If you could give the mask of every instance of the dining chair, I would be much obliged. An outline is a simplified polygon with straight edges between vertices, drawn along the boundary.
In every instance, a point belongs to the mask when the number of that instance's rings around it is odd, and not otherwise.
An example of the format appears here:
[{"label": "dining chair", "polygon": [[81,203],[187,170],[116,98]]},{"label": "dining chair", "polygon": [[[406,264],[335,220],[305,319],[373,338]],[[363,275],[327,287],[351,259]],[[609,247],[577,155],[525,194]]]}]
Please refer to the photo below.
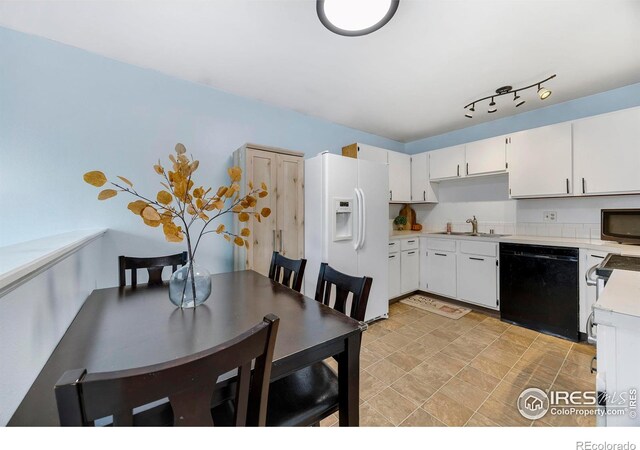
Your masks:
[{"label": "dining chair", "polygon": [[135,257],[119,256],[119,284],[121,287],[126,286],[126,270],[131,270],[131,286],[137,286],[137,269],[147,269],[149,276],[148,285],[160,285],[163,283],[162,278],[162,272],[165,266],[172,266],[172,273],[176,271],[179,265],[184,266],[187,262],[187,251],[181,253],[172,255],[157,257]]},{"label": "dining chair", "polygon": [[302,291],[301,290],[307,259],[293,260],[285,257],[275,250],[273,253],[269,271],[269,278],[282,284],[298,292]]},{"label": "dining chair", "polygon": [[[211,411],[211,404],[219,376],[237,368],[232,424],[236,426],[264,426],[266,422],[266,411],[272,362],[279,321],[277,316],[268,313],[261,322],[233,339],[207,350],[171,361],[144,367],[104,373],[87,373],[86,369],[78,369],[65,372],[54,387],[60,422],[64,426],[93,426],[97,420],[112,416],[114,426],[156,425],[191,426],[211,426],[215,424]],[[158,414],[158,420],[148,420],[150,409],[139,415],[134,415],[134,409],[166,398],[169,400],[154,409],[159,412],[170,410],[169,414]]]},{"label": "dining chair", "polygon": [[[317,425],[321,420],[339,410],[338,376],[325,362],[318,362],[271,383],[267,413],[267,426],[302,426]],[[359,321],[364,321],[371,286],[373,281],[371,277],[354,277],[340,272],[332,268],[326,263],[321,263],[315,296],[316,300],[341,312]],[[349,293],[352,297],[350,307],[347,307]],[[331,303],[332,291],[335,291],[335,300]]]}]

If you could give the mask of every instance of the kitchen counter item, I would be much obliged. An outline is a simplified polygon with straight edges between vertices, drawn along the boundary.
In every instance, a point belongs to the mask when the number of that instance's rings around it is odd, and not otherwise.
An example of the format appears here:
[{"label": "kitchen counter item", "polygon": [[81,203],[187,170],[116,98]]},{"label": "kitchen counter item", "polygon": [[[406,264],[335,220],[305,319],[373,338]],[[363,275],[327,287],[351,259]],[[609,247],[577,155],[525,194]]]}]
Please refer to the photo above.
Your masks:
[{"label": "kitchen counter item", "polygon": [[579,269],[578,256],[580,251],[576,248],[555,247],[500,243],[500,308],[502,320],[575,341],[579,340]]},{"label": "kitchen counter item", "polygon": [[609,253],[596,270],[596,275],[608,279],[614,270],[623,270],[640,272],[640,257],[634,256],[626,256]]},{"label": "kitchen counter item", "polygon": [[408,230],[412,230],[413,225],[417,224],[416,223],[416,215],[415,210],[412,209],[410,205],[406,204],[404,204],[399,213],[400,216],[405,216],[407,219],[407,225],[406,225]]}]

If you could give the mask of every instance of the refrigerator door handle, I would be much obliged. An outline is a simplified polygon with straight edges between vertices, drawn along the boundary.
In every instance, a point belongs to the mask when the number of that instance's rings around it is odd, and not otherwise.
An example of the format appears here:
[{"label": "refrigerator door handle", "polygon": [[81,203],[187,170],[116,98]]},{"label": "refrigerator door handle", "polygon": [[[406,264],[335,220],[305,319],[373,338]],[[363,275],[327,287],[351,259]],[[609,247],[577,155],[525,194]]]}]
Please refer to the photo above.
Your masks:
[{"label": "refrigerator door handle", "polygon": [[360,209],[361,231],[359,249],[364,247],[366,234],[366,200],[364,192],[362,189],[358,188],[360,193],[361,205]]},{"label": "refrigerator door handle", "polygon": [[362,200],[361,202],[360,194],[358,188],[355,188],[354,190],[356,201],[356,208],[355,208],[357,224],[355,237],[354,242],[354,250],[358,251],[361,236],[360,232],[361,228],[361,213],[360,215],[361,206]]}]

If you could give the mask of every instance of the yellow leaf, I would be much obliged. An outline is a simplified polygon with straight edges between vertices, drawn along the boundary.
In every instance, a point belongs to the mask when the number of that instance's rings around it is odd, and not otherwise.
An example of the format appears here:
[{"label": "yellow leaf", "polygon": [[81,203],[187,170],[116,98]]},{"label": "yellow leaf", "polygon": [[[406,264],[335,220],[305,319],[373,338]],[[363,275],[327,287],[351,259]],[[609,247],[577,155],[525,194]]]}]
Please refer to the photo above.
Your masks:
[{"label": "yellow leaf", "polygon": [[181,228],[177,226],[172,222],[168,222],[163,224],[163,230],[165,237],[168,242],[181,242],[183,239],[183,234]]},{"label": "yellow leaf", "polygon": [[266,191],[260,191],[258,194],[259,197],[262,198],[266,197],[268,194],[268,192]]},{"label": "yellow leaf", "polygon": [[249,242],[248,240],[244,240],[244,243],[247,249],[249,249]]},{"label": "yellow leaf", "polygon": [[222,236],[224,236],[224,238],[228,241],[230,241],[230,239],[229,235],[226,234]]},{"label": "yellow leaf", "polygon": [[245,198],[246,202],[248,203],[249,207],[254,207],[257,203],[257,202],[256,198],[250,195],[247,195]]},{"label": "yellow leaf", "polygon": [[247,212],[243,212],[238,215],[239,222],[247,222],[249,219],[249,214],[245,213]]},{"label": "yellow leaf", "polygon": [[238,213],[242,211],[244,209],[242,205],[235,205],[232,209],[232,211]]},{"label": "yellow leaf", "polygon": [[161,219],[160,215],[158,213],[153,207],[149,206],[145,207],[142,212],[142,217],[150,221],[160,221]]},{"label": "yellow leaf", "polygon": [[210,219],[205,213],[201,212],[198,215],[202,220],[207,221]]},{"label": "yellow leaf", "polygon": [[175,158],[171,153],[169,156],[169,160],[170,159],[172,163],[176,164],[177,162]]},{"label": "yellow leaf", "polygon": [[140,200],[135,201],[128,204],[127,208],[137,215],[141,215],[142,211],[149,205],[144,201]]},{"label": "yellow leaf", "polygon": [[219,200],[215,202],[214,201],[214,205],[216,209],[222,210],[224,207],[224,202],[225,201]]},{"label": "yellow leaf", "polygon": [[196,215],[197,213],[197,211],[190,205],[188,205],[187,210],[188,213],[192,215]]},{"label": "yellow leaf", "polygon": [[85,173],[83,177],[84,181],[96,187],[100,187],[104,185],[107,181],[107,179],[103,172],[99,171],[91,171],[86,173]]},{"label": "yellow leaf", "polygon": [[133,187],[133,186],[132,182],[127,179],[127,178],[120,176],[117,177],[119,178],[124,182],[131,187]]},{"label": "yellow leaf", "polygon": [[143,217],[143,222],[147,225],[151,227],[157,227],[161,224],[161,220],[147,220],[147,219]]},{"label": "yellow leaf", "polygon": [[162,204],[168,205],[169,204],[173,201],[173,197],[168,191],[162,190],[157,193],[157,201]]},{"label": "yellow leaf", "polygon": [[157,164],[153,166],[156,173],[161,175],[164,173],[164,169],[161,164],[160,161],[159,159]]},{"label": "yellow leaf", "polygon": [[203,187],[201,187],[194,189],[193,194],[193,196],[196,198],[202,198],[203,194],[204,196],[204,191]]},{"label": "yellow leaf", "polygon": [[241,231],[241,236],[246,237],[250,235],[250,229],[248,228],[243,228]]},{"label": "yellow leaf", "polygon": [[271,214],[271,210],[270,209],[265,207],[266,208],[262,208],[261,213],[262,216],[266,218],[267,217]]},{"label": "yellow leaf", "polygon": [[254,216],[258,222],[261,222],[261,217],[259,213],[255,213]]},{"label": "yellow leaf", "polygon": [[197,170],[199,166],[199,162],[198,160],[194,160],[189,167],[189,171],[191,174]]},{"label": "yellow leaf", "polygon": [[175,147],[175,150],[178,155],[184,154],[186,151],[186,147],[181,143],[177,143]]},{"label": "yellow leaf", "polygon": [[234,182],[241,181],[242,171],[238,166],[233,166],[228,169],[228,173],[230,177],[230,179]]},{"label": "yellow leaf", "polygon": [[216,233],[220,234],[221,233],[225,230],[225,225],[223,224],[221,224],[217,227],[216,232]]},{"label": "yellow leaf", "polygon": [[252,182],[250,181],[248,184],[249,189],[252,190],[254,189],[254,186]]},{"label": "yellow leaf", "polygon": [[165,224],[170,223],[171,223],[173,218],[173,214],[171,212],[167,211],[166,211],[161,214],[161,223]]},{"label": "yellow leaf", "polygon": [[234,239],[234,244],[236,244],[238,246],[244,246],[244,240],[240,237],[236,236]]},{"label": "yellow leaf", "polygon": [[228,188],[225,186],[221,186],[220,188],[219,186],[216,196],[218,197],[222,197],[226,192]]},{"label": "yellow leaf", "polygon": [[196,208],[202,210],[205,203],[202,198],[197,198],[196,201]]},{"label": "yellow leaf", "polygon": [[267,185],[263,182],[262,181],[261,186],[262,190],[267,191],[268,189],[267,190]]},{"label": "yellow leaf", "polygon": [[117,191],[116,191],[112,189],[107,189],[103,190],[99,193],[98,198],[100,200],[105,200],[109,198],[113,197],[117,195]]}]

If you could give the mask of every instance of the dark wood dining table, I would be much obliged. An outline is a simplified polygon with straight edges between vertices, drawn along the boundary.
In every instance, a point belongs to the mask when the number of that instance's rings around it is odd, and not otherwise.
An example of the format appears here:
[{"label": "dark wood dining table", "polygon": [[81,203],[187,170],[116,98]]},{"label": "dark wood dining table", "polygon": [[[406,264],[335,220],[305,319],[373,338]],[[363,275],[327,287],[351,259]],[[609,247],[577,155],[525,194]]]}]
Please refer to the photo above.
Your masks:
[{"label": "dark wood dining table", "polygon": [[89,372],[113,371],[154,364],[179,358],[207,349],[231,339],[262,320],[266,314],[273,313],[280,318],[272,369],[272,381],[319,361],[334,356],[338,363],[339,397],[339,426],[359,426],[359,358],[362,332],[367,326],[253,271],[239,271],[212,275],[212,294],[205,303],[194,309],[180,309],[170,304],[167,286],[114,287],[93,291],[76,316],[9,422],[8,426],[59,426],[54,385],[66,370],[84,368]]}]

